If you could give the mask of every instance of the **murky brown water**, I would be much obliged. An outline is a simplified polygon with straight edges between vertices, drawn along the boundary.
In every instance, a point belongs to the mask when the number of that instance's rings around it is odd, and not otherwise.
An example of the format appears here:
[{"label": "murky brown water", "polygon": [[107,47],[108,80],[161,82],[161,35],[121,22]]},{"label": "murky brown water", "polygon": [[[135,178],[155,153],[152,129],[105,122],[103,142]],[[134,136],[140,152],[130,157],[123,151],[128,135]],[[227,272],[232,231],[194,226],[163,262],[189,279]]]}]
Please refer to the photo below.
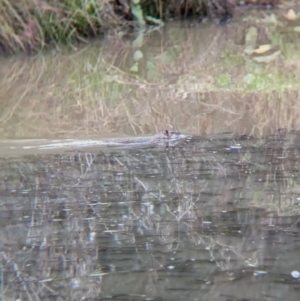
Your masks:
[{"label": "murky brown water", "polygon": [[[300,180],[299,152],[300,148],[299,123],[299,41],[294,32],[278,30],[287,25],[282,22],[275,23],[272,12],[262,12],[258,23],[256,15],[225,26],[170,23],[164,30],[149,32],[124,39],[111,38],[74,52],[54,51],[43,56],[1,58],[0,81],[0,138],[0,249],[3,267],[0,279],[3,300],[224,300],[299,300],[299,246]],[[177,129],[192,136],[176,144],[134,146],[118,148],[92,144],[102,138],[156,133],[164,129]],[[256,26],[260,34],[256,46],[272,41],[282,51],[262,59],[247,54],[250,26]]]},{"label": "murky brown water", "polygon": [[265,139],[255,139],[247,136],[235,137],[231,134],[192,138],[172,147],[117,149],[90,151],[86,150],[44,155],[1,159],[1,194],[0,228],[5,300],[108,300],[298,300],[299,280],[290,275],[299,269],[299,191],[300,167],[298,163],[300,133],[287,133],[282,131]]}]

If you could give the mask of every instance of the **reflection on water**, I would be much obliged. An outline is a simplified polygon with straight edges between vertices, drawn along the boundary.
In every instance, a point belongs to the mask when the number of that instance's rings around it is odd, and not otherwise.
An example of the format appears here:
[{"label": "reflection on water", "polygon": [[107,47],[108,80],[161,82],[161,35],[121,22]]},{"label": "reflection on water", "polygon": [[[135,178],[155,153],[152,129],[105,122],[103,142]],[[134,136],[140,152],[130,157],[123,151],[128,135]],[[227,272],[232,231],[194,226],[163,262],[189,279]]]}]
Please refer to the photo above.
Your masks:
[{"label": "reflection on water", "polygon": [[280,130],[277,134],[263,139],[225,134],[210,136],[196,136],[175,147],[158,148],[102,149],[91,151],[85,150],[52,154],[0,159],[1,171],[0,249],[2,254],[4,289],[4,300],[220,300],[299,300],[299,283],[298,277],[299,263],[299,199],[300,169],[299,160],[300,138],[299,133]]},{"label": "reflection on water", "polygon": [[[0,138],[10,139],[31,138],[70,138],[121,135],[144,135],[156,133],[167,128],[193,134],[211,134],[227,131],[258,136],[272,133],[279,128],[296,129],[300,128],[299,87],[300,78],[299,67],[300,41],[294,31],[284,27],[283,23],[276,23],[273,15],[271,20],[266,11],[266,16],[249,28],[249,23],[241,20],[224,27],[220,27],[209,24],[202,25],[190,23],[172,22],[163,29],[150,32],[134,33],[132,38],[108,38],[72,52],[52,52],[33,57],[15,57],[1,60],[0,77]],[[276,45],[274,50],[278,55],[265,58],[271,61],[258,63],[251,54],[261,44]],[[265,57],[261,53],[259,59]]]}]

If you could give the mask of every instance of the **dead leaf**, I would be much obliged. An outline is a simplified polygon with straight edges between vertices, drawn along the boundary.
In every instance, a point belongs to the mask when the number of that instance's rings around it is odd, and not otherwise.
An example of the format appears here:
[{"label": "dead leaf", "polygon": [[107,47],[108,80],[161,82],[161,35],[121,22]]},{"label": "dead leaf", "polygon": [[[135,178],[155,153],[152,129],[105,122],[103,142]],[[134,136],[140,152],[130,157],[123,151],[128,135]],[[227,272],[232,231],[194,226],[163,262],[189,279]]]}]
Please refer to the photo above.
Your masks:
[{"label": "dead leaf", "polygon": [[295,21],[297,18],[297,16],[294,10],[293,9],[289,9],[286,15],[285,16],[287,20],[291,21]]},{"label": "dead leaf", "polygon": [[266,45],[261,45],[256,49],[254,51],[255,54],[262,54],[268,51],[272,48],[272,45],[270,44],[264,44]]},{"label": "dead leaf", "polygon": [[269,63],[274,60],[280,55],[281,51],[279,50],[275,52],[270,55],[257,57],[253,58],[253,60],[259,63]]}]

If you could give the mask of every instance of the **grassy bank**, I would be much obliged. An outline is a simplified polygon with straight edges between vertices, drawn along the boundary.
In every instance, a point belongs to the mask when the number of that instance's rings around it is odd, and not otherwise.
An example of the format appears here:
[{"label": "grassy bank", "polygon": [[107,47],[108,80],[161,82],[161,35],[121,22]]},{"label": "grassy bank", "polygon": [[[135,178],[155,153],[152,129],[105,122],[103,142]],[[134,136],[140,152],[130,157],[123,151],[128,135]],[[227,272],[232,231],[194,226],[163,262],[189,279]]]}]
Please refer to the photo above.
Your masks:
[{"label": "grassy bank", "polygon": [[10,53],[21,51],[28,52],[44,48],[51,43],[68,43],[72,41],[79,41],[91,36],[96,36],[102,33],[109,27],[114,27],[120,25],[120,19],[114,12],[112,5],[107,1],[93,2],[73,0],[48,0],[44,1],[40,0],[22,0],[18,1],[0,0],[0,22],[2,26],[0,33],[0,46],[1,52]]},{"label": "grassy bank", "polygon": [[150,0],[146,1],[138,0],[37,0],[22,0],[16,1],[4,0],[0,0],[0,53],[10,53],[23,52],[30,53],[47,47],[51,44],[69,44],[73,42],[85,41],[87,38],[101,35],[111,29],[115,30],[150,24],[160,24],[169,17],[175,17],[180,16],[184,17],[195,16],[201,18],[206,16],[225,22],[233,16],[234,7],[242,3],[247,4],[248,2],[252,4],[271,5],[277,4],[278,0],[249,0],[244,1],[236,0],[187,0],[183,1],[171,0]]}]

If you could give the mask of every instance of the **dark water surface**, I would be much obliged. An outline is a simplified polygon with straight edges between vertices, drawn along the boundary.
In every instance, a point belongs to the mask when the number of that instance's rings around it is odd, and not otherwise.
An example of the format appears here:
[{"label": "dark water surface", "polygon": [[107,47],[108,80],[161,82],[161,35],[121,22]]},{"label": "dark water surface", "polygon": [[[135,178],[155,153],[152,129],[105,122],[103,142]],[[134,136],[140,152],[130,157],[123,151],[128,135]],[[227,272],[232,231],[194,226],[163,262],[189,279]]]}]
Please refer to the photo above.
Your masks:
[{"label": "dark water surface", "polygon": [[128,149],[106,148],[78,150],[1,159],[0,214],[0,246],[3,268],[3,300],[215,300],[299,300],[300,284],[297,273],[300,269],[300,163],[300,133],[280,131],[263,139],[225,134],[192,138],[172,147],[165,146],[146,148],[133,147]]}]

